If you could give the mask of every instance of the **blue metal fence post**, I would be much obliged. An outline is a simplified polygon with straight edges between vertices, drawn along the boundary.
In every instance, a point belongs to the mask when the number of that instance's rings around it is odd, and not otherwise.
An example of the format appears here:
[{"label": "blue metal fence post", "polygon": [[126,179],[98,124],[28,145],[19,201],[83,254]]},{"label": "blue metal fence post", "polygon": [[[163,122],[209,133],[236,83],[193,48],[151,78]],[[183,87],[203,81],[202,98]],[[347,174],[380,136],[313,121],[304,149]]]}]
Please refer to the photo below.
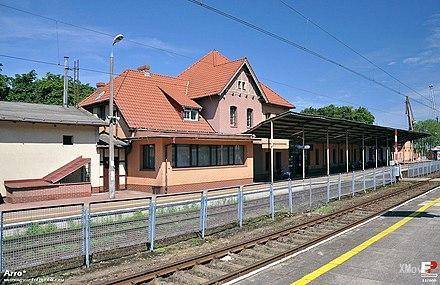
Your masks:
[{"label": "blue metal fence post", "polygon": [[[292,215],[293,211],[293,199],[292,186],[292,182],[290,178],[289,177],[288,184],[288,190],[289,206],[289,211]],[[304,181],[303,182],[304,184]]]},{"label": "blue metal fence post", "polygon": [[206,193],[204,190],[201,194],[200,203],[199,225],[200,233],[203,240],[205,236],[206,225],[207,209],[207,200]]},{"label": "blue metal fence post", "polygon": [[376,190],[376,186],[377,188],[376,183],[376,169],[374,169],[373,172],[373,190]]},{"label": "blue metal fence post", "polygon": [[366,193],[366,185],[365,174],[365,170],[363,170],[362,173],[363,190],[364,193]]},{"label": "blue metal fence post", "polygon": [[329,203],[330,199],[330,177],[328,174],[327,179],[327,195],[326,202]]},{"label": "blue metal fence post", "polygon": [[355,194],[355,174],[353,170],[352,172],[352,179],[351,184],[352,196],[356,195]]},{"label": "blue metal fence post", "polygon": [[274,219],[274,215],[275,211],[274,206],[274,194],[273,185],[271,182],[269,192],[270,212],[271,218]]},{"label": "blue metal fence post", "polygon": [[237,201],[238,219],[239,227],[242,227],[243,223],[243,190],[243,186],[240,186],[238,190],[237,197]]},{"label": "blue metal fence post", "polygon": [[4,272],[4,257],[3,250],[4,252],[3,242],[4,238],[3,234],[4,222],[4,215],[3,211],[0,211],[0,272]]},{"label": "blue metal fence post", "polygon": [[394,167],[392,165],[389,170],[390,176],[390,184],[393,184],[394,180],[393,178],[394,176],[394,172],[393,174],[394,170],[393,172]]},{"label": "blue metal fence post", "polygon": [[155,238],[156,216],[156,197],[157,196],[153,195],[150,201],[149,210],[149,222],[148,220],[149,226],[149,235],[150,251],[153,251],[154,249]]},{"label": "blue metal fence post", "polygon": [[89,208],[84,205],[82,207],[82,214],[83,234],[83,243],[85,259],[85,264],[88,269],[90,265],[91,245],[91,240],[90,233],[91,235],[90,222],[90,213]]},{"label": "blue metal fence post", "polygon": [[309,178],[309,207],[311,210],[312,206],[312,180],[313,179]]},{"label": "blue metal fence post", "polygon": [[339,173],[338,178],[338,200],[342,199],[341,198],[341,173]]}]

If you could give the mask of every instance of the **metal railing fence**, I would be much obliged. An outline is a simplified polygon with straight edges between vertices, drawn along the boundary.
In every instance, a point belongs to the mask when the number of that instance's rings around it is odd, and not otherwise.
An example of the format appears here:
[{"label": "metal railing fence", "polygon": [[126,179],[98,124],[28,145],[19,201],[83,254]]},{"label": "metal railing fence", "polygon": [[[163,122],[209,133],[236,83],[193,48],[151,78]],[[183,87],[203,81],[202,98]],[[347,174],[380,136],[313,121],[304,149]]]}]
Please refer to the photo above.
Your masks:
[{"label": "metal railing fence", "polygon": [[[247,220],[264,216],[274,219],[276,213],[288,213],[293,214],[310,210],[345,196],[352,196],[358,193],[395,183],[394,167],[385,168],[292,181],[282,181],[272,184],[264,184],[231,188],[224,191],[216,189],[194,192],[190,194],[159,195],[151,198],[139,198],[100,202],[92,202],[88,205],[80,204],[35,208],[22,210],[8,210],[0,212],[0,270],[14,270],[62,262],[84,264],[88,267],[93,261],[100,260],[99,256],[114,252],[128,252],[127,248],[142,248],[153,251],[157,242],[164,242],[192,235],[197,236],[203,239],[208,231],[225,227],[242,227]],[[419,177],[440,171],[440,161],[433,161],[408,166],[407,177]]]},{"label": "metal railing fence", "polygon": [[409,178],[413,178],[425,176],[432,174],[430,173],[438,172],[440,169],[440,161],[426,161],[428,162],[417,163],[408,165],[407,176]]}]

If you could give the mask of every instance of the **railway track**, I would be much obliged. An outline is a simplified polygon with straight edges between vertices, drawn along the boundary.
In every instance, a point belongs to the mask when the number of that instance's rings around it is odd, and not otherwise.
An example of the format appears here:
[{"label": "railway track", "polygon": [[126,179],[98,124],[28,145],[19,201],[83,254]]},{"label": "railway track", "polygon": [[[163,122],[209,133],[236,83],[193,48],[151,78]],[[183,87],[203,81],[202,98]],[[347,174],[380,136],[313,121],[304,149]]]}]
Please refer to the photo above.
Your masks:
[{"label": "railway track", "polygon": [[124,277],[103,283],[104,284],[221,284],[236,278],[299,251],[359,224],[373,217],[383,213],[401,203],[424,193],[432,189],[429,180],[409,186],[405,188],[336,212],[315,219],[303,224],[297,225],[293,227],[233,244],[214,251],[178,261],[162,267],[145,271],[129,277]]}]

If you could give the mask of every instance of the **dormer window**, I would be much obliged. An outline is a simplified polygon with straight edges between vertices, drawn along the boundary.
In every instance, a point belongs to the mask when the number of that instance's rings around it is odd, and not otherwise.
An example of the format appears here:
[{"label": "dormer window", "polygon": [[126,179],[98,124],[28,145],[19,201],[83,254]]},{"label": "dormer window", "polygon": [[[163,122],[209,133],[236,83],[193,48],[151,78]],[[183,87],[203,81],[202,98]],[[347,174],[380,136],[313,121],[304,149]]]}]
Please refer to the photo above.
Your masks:
[{"label": "dormer window", "polygon": [[198,121],[199,117],[199,113],[197,109],[195,109],[185,108],[183,111],[183,119],[187,121]]}]

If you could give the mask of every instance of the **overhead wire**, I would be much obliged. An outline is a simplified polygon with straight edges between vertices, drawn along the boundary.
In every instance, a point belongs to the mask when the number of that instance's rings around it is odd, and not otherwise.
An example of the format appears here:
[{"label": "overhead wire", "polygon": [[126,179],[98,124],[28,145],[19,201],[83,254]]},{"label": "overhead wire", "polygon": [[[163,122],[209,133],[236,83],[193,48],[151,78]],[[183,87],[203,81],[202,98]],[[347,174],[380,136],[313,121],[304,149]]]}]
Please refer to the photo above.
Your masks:
[{"label": "overhead wire", "polygon": [[[347,100],[337,98],[324,94],[302,88],[298,87],[285,83],[269,79],[265,79],[269,82],[310,94],[327,98],[333,100],[348,104],[352,106],[363,107],[369,109],[374,110],[381,113],[395,115],[394,113],[369,106],[354,103]],[[0,57],[29,62],[48,65],[61,68],[65,67],[59,63],[41,60],[15,56],[3,54],[0,54]],[[184,88],[188,87],[186,83],[184,84],[173,83],[168,81],[149,78],[147,80],[157,83],[161,83]],[[83,67],[77,68],[83,71],[100,74],[110,75],[110,72],[89,68]],[[128,78],[136,80],[145,80],[141,77],[130,76],[125,73],[124,78]],[[202,91],[206,91],[206,89],[194,86],[189,87],[194,90]],[[175,77],[165,75],[165,77],[169,77],[175,79],[180,79]],[[186,79],[182,77],[181,81],[186,81]],[[402,127],[404,125],[398,125]]]},{"label": "overhead wire", "polygon": [[323,32],[354,53],[359,56],[366,61],[402,85],[406,87],[423,98],[429,101],[429,99],[419,92],[393,75],[389,72],[380,66],[351,46],[334,35],[328,31],[316,22],[311,19],[305,15],[300,11],[294,7],[283,0],[279,0],[283,5],[298,15],[309,23],[310,23]]},{"label": "overhead wire", "polygon": [[[282,36],[263,28],[245,20],[240,18],[207,4],[197,0],[185,0],[187,1],[219,15],[241,24],[256,31],[296,48],[320,59],[329,63],[337,66],[357,76],[374,83],[384,88],[405,98],[409,96],[381,82],[369,77],[368,76],[332,59],[310,49]],[[413,101],[425,106],[431,109],[437,110],[431,106],[426,104],[418,99],[412,98]]]}]

